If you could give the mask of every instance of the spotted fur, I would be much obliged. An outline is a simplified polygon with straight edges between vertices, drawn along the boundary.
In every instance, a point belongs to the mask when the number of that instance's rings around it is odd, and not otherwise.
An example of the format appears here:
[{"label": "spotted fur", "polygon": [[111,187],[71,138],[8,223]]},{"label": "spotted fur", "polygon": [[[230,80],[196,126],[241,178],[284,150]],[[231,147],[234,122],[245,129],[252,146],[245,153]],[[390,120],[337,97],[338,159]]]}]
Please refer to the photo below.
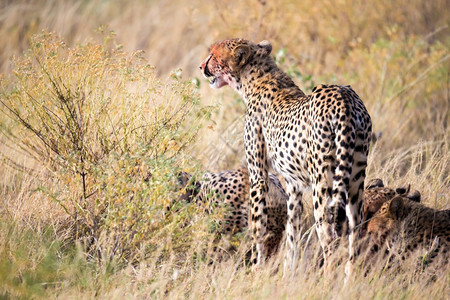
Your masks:
[{"label": "spotted fur", "polygon": [[365,190],[363,211],[364,213],[364,219],[367,220],[371,219],[374,215],[384,203],[396,196],[403,196],[413,201],[417,202],[421,202],[421,195],[419,191],[415,190],[410,191],[410,186],[403,187],[399,187],[395,189],[387,187],[385,187],[383,181],[377,178],[371,180],[368,184]]},{"label": "spotted fur", "polygon": [[[190,174],[184,172],[179,175],[179,188],[185,190],[180,199],[190,202],[212,202],[214,207],[223,203],[229,207],[228,213],[221,222],[221,234],[232,234],[243,231],[248,225],[248,217],[250,213],[249,204],[249,181],[248,170],[245,166],[234,170],[218,172],[205,172],[200,180],[194,180]],[[269,173],[269,192],[267,204],[268,214],[267,230],[264,244],[269,254],[272,254],[276,252],[283,237],[286,224],[286,205],[288,198],[283,187],[278,178],[274,175]],[[405,197],[413,201],[420,202],[420,192],[415,190],[410,192],[410,186],[394,188],[386,187],[381,179],[373,179],[368,184],[364,192],[364,205],[363,209],[365,219],[369,221],[383,204],[397,196]]]},{"label": "spotted fur", "polygon": [[355,243],[358,233],[356,229],[362,220],[363,192],[365,173],[371,135],[371,119],[363,103],[350,86],[322,85],[314,88],[311,95],[305,95],[284,72],[279,69],[270,55],[273,46],[266,41],[256,44],[243,39],[233,39],[219,42],[211,46],[210,53],[200,66],[203,75],[210,80],[210,86],[217,89],[228,84],[243,97],[247,107],[244,137],[246,157],[249,169],[251,210],[251,229],[256,247],[256,254],[252,261],[258,266],[262,261],[265,254],[263,241],[267,222],[267,186],[268,170],[271,165],[285,180],[288,195],[287,232],[287,243],[288,249],[285,265],[294,270],[298,256],[298,244],[300,232],[300,217],[303,209],[302,200],[302,192],[306,186],[312,186],[314,214],[316,222],[316,230],[326,259],[331,252],[331,243],[339,236],[349,232],[349,260],[346,267],[346,274],[351,273],[355,251]]},{"label": "spotted fur", "polygon": [[440,254],[447,263],[450,256],[450,210],[436,210],[411,200],[405,197],[397,196],[382,205],[381,207],[368,223],[368,233],[370,241],[373,245],[372,248],[372,254],[384,248],[388,252],[395,248],[398,255],[404,259],[418,249],[423,248],[431,250],[429,258]]},{"label": "spotted fur", "polygon": [[[223,203],[229,207],[228,213],[222,222],[221,231],[224,234],[231,234],[243,231],[243,229],[248,227],[248,217],[250,212],[249,205],[249,179],[247,167],[242,167],[236,170],[214,173],[210,172],[204,174],[201,180],[197,181],[193,180],[189,174],[185,173],[180,174],[179,178],[180,182],[180,187],[185,188],[185,193],[182,194],[181,198],[188,201],[202,202],[211,201],[217,205]],[[285,229],[287,208],[286,205],[288,197],[278,178],[274,174],[269,174],[269,193],[267,197],[267,205],[268,219],[266,236],[264,238],[264,244],[269,255],[275,253],[279,247]]]}]

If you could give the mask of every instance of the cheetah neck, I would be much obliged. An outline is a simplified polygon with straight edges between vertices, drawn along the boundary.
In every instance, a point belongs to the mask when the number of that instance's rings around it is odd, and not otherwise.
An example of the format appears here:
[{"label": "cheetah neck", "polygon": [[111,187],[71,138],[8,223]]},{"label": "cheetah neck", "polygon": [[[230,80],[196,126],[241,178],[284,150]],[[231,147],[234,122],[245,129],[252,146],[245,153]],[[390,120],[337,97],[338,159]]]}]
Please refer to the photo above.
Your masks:
[{"label": "cheetah neck", "polygon": [[281,101],[298,100],[303,98],[306,96],[303,92],[293,81],[289,76],[276,66],[275,62],[271,59],[260,62],[250,62],[242,71],[238,80],[235,80],[236,84],[232,86],[244,99],[248,107],[253,106],[262,107],[266,107],[274,101]]}]

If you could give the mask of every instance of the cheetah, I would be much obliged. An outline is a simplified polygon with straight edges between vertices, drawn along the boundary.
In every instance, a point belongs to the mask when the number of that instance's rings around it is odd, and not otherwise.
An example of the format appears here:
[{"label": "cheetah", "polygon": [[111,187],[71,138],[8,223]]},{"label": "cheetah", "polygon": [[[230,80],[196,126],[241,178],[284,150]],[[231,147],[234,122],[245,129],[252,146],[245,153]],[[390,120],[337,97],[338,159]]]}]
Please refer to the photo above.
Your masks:
[{"label": "cheetah", "polygon": [[[249,203],[249,179],[247,167],[243,166],[237,169],[219,172],[206,172],[199,181],[194,180],[191,175],[185,172],[181,172],[178,177],[179,183],[179,189],[183,189],[184,192],[179,199],[189,202],[199,202],[212,201],[216,206],[222,203],[228,205],[229,209],[228,214],[222,222],[220,234],[232,234],[241,232],[248,227]],[[267,204],[268,214],[267,230],[265,240],[265,246],[269,255],[274,254],[279,249],[280,243],[283,237],[286,224],[286,204],[288,197],[279,179],[274,175],[269,173],[269,192]],[[363,209],[365,220],[370,219],[383,204],[396,196],[402,196],[414,201],[420,202],[420,192],[416,191],[409,191],[410,187],[399,187],[395,189],[386,187],[381,179],[373,179],[368,184],[364,191],[365,195],[365,200]]]},{"label": "cheetah", "polygon": [[393,249],[396,249],[396,253],[403,259],[409,256],[415,251],[421,248],[431,249],[430,258],[434,256],[439,255],[448,262],[450,251],[450,210],[436,210],[416,202],[404,197],[397,196],[382,205],[381,207],[368,223],[367,229],[369,237],[369,242],[373,244],[371,248],[372,255],[384,247],[388,253]]},{"label": "cheetah", "polygon": [[364,220],[370,220],[373,216],[379,209],[384,203],[396,196],[403,196],[413,201],[417,202],[421,202],[421,195],[419,191],[415,190],[410,191],[410,186],[403,187],[399,187],[395,189],[390,188],[385,186],[382,180],[378,178],[371,180],[368,184],[365,190],[364,199],[364,203],[363,210]]},{"label": "cheetah", "polygon": [[[193,201],[197,202],[212,201],[216,204],[223,203],[228,205],[229,209],[228,213],[222,222],[220,231],[224,234],[232,234],[243,231],[248,226],[249,204],[249,179],[247,167],[242,167],[235,170],[218,172],[219,173],[205,173],[200,181],[192,180],[191,175],[187,173],[180,174],[179,179],[179,187],[185,189],[185,192],[181,195],[181,199],[189,202]],[[269,193],[267,197],[267,206],[268,216],[267,231],[264,240],[264,245],[266,248],[269,256],[275,253],[278,249],[284,234],[287,210],[287,195],[278,178],[274,174],[269,174]]]},{"label": "cheetah", "polygon": [[269,166],[285,179],[288,197],[287,228],[287,249],[284,274],[295,269],[298,258],[298,243],[300,239],[300,217],[303,209],[302,194],[305,187],[312,186],[314,214],[316,229],[323,252],[325,263],[332,251],[332,242],[338,237],[348,232],[349,246],[349,258],[345,268],[346,278],[352,273],[355,255],[355,241],[359,233],[357,229],[362,220],[363,192],[366,166],[371,136],[371,119],[363,103],[350,86],[321,85],[314,88],[311,95],[306,95],[293,81],[288,75],[278,68],[271,56],[272,44],[266,40],[257,44],[244,39],[232,39],[214,43],[209,50],[209,54],[199,67],[204,77],[210,80],[210,86],[217,89],[228,85],[243,97],[247,107],[245,121],[244,137],[245,151],[249,172],[251,212],[251,231],[256,249],[252,261],[257,269],[266,255],[263,242],[267,221],[267,180]]}]

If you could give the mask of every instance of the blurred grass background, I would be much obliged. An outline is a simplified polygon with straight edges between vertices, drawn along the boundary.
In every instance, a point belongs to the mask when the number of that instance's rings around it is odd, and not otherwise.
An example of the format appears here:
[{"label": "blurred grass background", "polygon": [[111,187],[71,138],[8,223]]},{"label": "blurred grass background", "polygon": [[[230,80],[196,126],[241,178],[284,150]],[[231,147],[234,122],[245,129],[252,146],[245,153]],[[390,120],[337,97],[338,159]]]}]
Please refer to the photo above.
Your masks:
[{"label": "blurred grass background", "polygon": [[[20,74],[25,74],[33,38],[45,31],[54,33],[64,44],[61,58],[49,70],[62,76],[61,84],[78,83],[82,77],[70,76],[69,61],[64,51],[77,53],[77,48],[102,47],[114,58],[114,49],[129,60],[138,52],[139,60],[130,70],[149,64],[152,71],[138,75],[134,85],[115,85],[115,80],[124,80],[130,66],[117,63],[118,77],[89,71],[76,75],[104,79],[105,89],[104,97],[116,93],[111,103],[112,107],[120,107],[120,97],[127,99],[129,110],[135,113],[131,123],[122,123],[125,132],[139,125],[150,129],[128,140],[123,152],[108,152],[108,160],[94,160],[90,188],[103,191],[93,196],[91,206],[106,205],[106,212],[77,206],[80,198],[80,182],[69,167],[57,168],[43,154],[31,155],[29,145],[36,146],[33,136],[6,114],[3,106],[0,121],[2,130],[0,149],[0,296],[6,298],[27,297],[116,298],[122,297],[255,298],[291,297],[296,298],[443,298],[450,293],[450,273],[448,268],[432,282],[429,276],[376,268],[365,278],[362,271],[354,277],[355,285],[347,289],[341,287],[343,268],[337,267],[335,273],[322,276],[308,260],[309,249],[304,249],[302,271],[290,282],[283,281],[278,270],[282,255],[271,260],[267,268],[258,274],[249,274],[241,265],[247,244],[243,239],[240,252],[226,262],[209,264],[214,242],[214,221],[222,212],[210,217],[194,206],[175,202],[174,178],[179,169],[196,173],[206,169],[214,171],[235,168],[244,161],[242,135],[245,104],[231,89],[212,90],[199,74],[198,67],[211,43],[227,38],[243,37],[257,42],[266,39],[273,43],[273,57],[306,93],[319,83],[350,84],[363,100],[371,115],[375,132],[382,135],[371,149],[368,178],[380,177],[391,186],[409,183],[421,191],[424,204],[442,209],[449,209],[449,131],[448,126],[450,99],[450,4],[448,0],[306,1],[283,0],[279,1],[199,1],[146,1],[2,0],[0,4],[0,68],[2,83],[1,99],[17,106],[17,111],[29,113],[27,97],[10,98],[16,90],[25,92],[33,86],[35,98],[42,103],[52,97],[52,90],[41,75],[31,77],[33,84],[18,85]],[[187,102],[186,118],[171,120],[167,98],[175,108]],[[90,128],[88,136],[94,140],[109,127],[109,122],[98,122],[96,128]],[[163,155],[155,155],[145,143],[139,143],[146,134],[155,141],[153,148]],[[87,58],[109,65],[109,56],[91,56],[84,51]],[[113,120],[123,115],[125,110],[115,109],[105,114]],[[140,88],[155,84],[155,88],[139,93]],[[305,220],[310,219],[310,211],[306,210]],[[168,125],[165,132],[157,124]],[[76,228],[76,224],[84,224],[83,230]],[[306,193],[305,198],[308,208],[310,198]],[[127,237],[118,242],[117,235]],[[83,238],[74,238],[77,231]],[[407,267],[414,269],[414,260]]]}]

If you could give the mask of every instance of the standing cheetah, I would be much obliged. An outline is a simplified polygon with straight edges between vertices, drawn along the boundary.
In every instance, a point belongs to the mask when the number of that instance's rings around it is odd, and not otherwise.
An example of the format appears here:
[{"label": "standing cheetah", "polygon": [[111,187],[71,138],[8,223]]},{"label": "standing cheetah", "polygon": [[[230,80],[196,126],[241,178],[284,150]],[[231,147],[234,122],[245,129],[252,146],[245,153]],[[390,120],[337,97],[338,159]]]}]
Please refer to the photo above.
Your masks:
[{"label": "standing cheetah", "polygon": [[203,75],[210,80],[210,87],[217,88],[229,85],[242,96],[247,106],[244,137],[246,157],[249,170],[252,232],[256,246],[256,256],[252,260],[257,267],[262,262],[265,252],[263,242],[267,221],[267,211],[266,202],[268,169],[271,165],[285,180],[288,194],[287,233],[287,252],[285,266],[294,271],[298,256],[298,244],[300,233],[300,216],[302,212],[302,193],[305,186],[312,185],[314,213],[317,233],[326,259],[331,253],[331,242],[349,230],[349,259],[345,271],[347,275],[351,274],[355,253],[356,226],[361,223],[365,172],[371,134],[371,119],[363,103],[350,86],[322,85],[314,88],[312,95],[305,95],[284,72],[279,69],[270,55],[273,46],[265,40],[258,44],[242,39],[232,39],[213,44],[210,48],[210,53],[200,66]]}]

